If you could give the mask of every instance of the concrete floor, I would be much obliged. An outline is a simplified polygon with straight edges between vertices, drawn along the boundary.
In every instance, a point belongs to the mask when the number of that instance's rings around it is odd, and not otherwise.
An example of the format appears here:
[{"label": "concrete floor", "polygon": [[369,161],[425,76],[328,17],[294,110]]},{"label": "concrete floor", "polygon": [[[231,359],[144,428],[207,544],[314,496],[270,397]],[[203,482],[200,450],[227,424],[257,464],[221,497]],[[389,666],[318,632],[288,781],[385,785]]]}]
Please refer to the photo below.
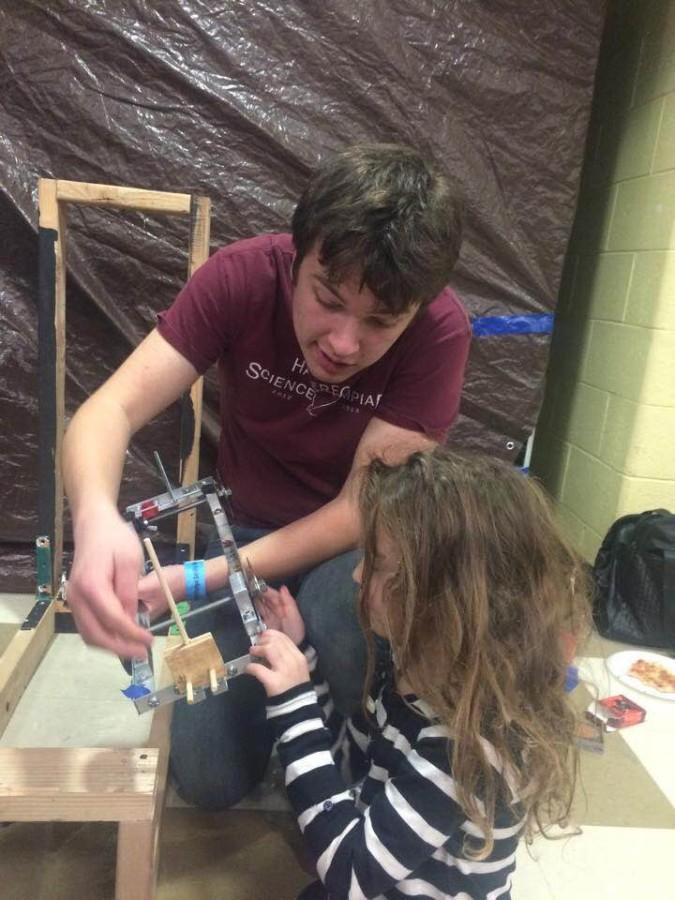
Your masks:
[{"label": "concrete floor", "polygon": [[[594,637],[578,661],[583,683],[571,696],[583,707],[591,697],[624,693],[648,710],[643,724],[605,736],[604,754],[582,753],[582,776],[570,827],[581,834],[554,840],[537,839],[532,847],[521,846],[513,893],[514,900],[644,900],[675,900],[672,861],[675,845],[675,703],[633,691],[610,675],[604,659],[625,647]],[[170,792],[162,830],[158,900],[241,900],[266,898],[292,900],[311,879],[298,832],[282,791],[272,778],[237,808],[224,813],[208,814],[185,806]],[[150,724],[119,691],[128,681],[116,658],[86,647],[76,635],[57,635],[0,740],[2,746],[138,746],[147,740]],[[5,900],[64,900],[76,897],[97,900],[113,896],[116,829],[111,825],[58,823],[45,824],[17,823],[0,828],[0,893]],[[0,595],[0,648],[33,603],[32,598],[19,595]]]}]

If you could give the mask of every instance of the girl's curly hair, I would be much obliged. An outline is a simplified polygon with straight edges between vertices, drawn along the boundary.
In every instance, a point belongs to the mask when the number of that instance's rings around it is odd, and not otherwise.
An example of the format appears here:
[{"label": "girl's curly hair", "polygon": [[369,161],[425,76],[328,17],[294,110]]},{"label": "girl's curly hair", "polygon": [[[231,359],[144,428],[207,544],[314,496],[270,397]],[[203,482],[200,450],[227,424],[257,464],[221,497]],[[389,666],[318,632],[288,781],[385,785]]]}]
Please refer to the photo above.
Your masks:
[{"label": "girl's curly hair", "polygon": [[[587,629],[590,619],[586,580],[581,561],[559,534],[543,489],[512,466],[488,457],[463,456],[441,447],[414,454],[397,466],[375,459],[365,470],[359,494],[365,556],[359,609],[367,637],[372,637],[366,601],[380,534],[385,535],[399,556],[398,568],[385,587],[384,601],[394,664],[418,697],[428,703],[451,734],[451,767],[465,813],[482,832],[485,842],[471,853],[479,859],[488,856],[493,846],[493,825],[498,804],[511,804],[513,797],[489,758],[484,741],[492,743],[524,814],[526,837],[552,823],[563,823],[570,809],[576,777],[575,718],[563,692],[571,642]],[[373,659],[371,638],[370,673],[372,677]]]}]

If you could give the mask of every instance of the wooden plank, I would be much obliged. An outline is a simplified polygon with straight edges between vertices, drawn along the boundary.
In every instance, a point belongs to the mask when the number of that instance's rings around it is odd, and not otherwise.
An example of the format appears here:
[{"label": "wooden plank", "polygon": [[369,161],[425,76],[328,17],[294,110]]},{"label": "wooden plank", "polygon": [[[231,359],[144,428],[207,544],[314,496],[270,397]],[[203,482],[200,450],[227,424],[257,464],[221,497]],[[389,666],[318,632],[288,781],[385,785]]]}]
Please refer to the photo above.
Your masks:
[{"label": "wooden plank", "polygon": [[210,236],[211,206],[210,198],[205,196],[193,196],[192,201],[191,214],[192,214],[189,244],[188,277],[192,276],[203,263],[209,258]]},{"label": "wooden plank", "polygon": [[191,194],[148,190],[139,188],[69,181],[58,179],[57,184],[57,197],[60,202],[69,202],[77,204],[129,209],[149,212],[175,214],[189,214],[191,207]]},{"label": "wooden plank", "polygon": [[19,629],[13,637],[9,645],[0,659],[0,737],[3,733],[26,687],[38,666],[54,634],[54,604],[51,603],[35,628],[26,630]]},{"label": "wooden plank", "polygon": [[158,750],[154,748],[117,749],[109,748],[0,748],[0,821],[153,821],[157,789]]},{"label": "wooden plank", "polygon": [[38,178],[38,199],[39,227],[43,228],[58,229],[58,200],[56,188],[57,183],[55,179]]},{"label": "wooden plank", "polygon": [[[193,422],[190,449],[185,459],[181,462],[180,481],[182,487],[188,486],[196,482],[199,477],[199,460],[203,407],[203,377],[200,377],[191,387],[188,401],[191,406]],[[177,543],[189,545],[189,558],[194,559],[197,513],[196,508],[179,513],[177,517]]]},{"label": "wooden plank", "polygon": [[[193,199],[188,272],[188,277],[192,276],[196,270],[209,258],[210,234],[211,205],[209,197],[199,196]],[[199,461],[201,434],[203,401],[203,378],[199,378],[192,386],[189,401],[192,407],[193,417],[192,442],[189,450],[181,462],[180,482],[182,486],[187,486],[197,481],[199,477]],[[189,559],[194,559],[196,524],[196,509],[179,513],[177,520],[177,542],[190,545]],[[182,455],[185,448],[181,448]]]},{"label": "wooden plank", "polygon": [[159,823],[150,822],[122,822],[118,828],[115,889],[115,900],[153,900],[156,894],[158,867]]},{"label": "wooden plank", "polygon": [[[41,409],[45,410],[45,427],[41,427],[41,453],[42,467],[40,501],[40,530],[49,535],[52,543],[52,597],[58,592],[62,569],[63,545],[63,514],[64,498],[62,468],[62,450],[64,431],[65,389],[65,302],[66,284],[65,239],[66,234],[65,203],[103,206],[163,213],[191,215],[188,275],[192,275],[208,258],[209,252],[211,206],[209,198],[186,194],[54,179],[39,179],[40,229],[48,232],[49,241],[45,240],[45,252],[49,252],[53,280],[52,293],[53,323],[42,321],[42,328],[56,347],[51,347],[49,359],[40,369],[45,387],[41,392]],[[194,422],[190,447],[181,466],[181,484],[190,484],[198,479],[200,439],[201,435],[203,382],[200,378],[190,391]],[[178,515],[177,540],[190,546],[190,557],[194,556],[196,510],[191,510]]]},{"label": "wooden plank", "polygon": [[[159,860],[159,838],[165,799],[170,748],[170,727],[174,704],[167,704],[158,708],[153,714],[148,746],[158,749],[157,778],[153,819],[150,823],[119,822],[118,833],[115,900],[151,900],[155,897]],[[169,668],[163,665],[158,686],[164,686]],[[178,637],[169,637],[167,641],[167,647],[177,643]]]},{"label": "wooden plank", "polygon": [[56,179],[38,179],[39,203],[40,255],[39,292],[39,367],[41,374],[39,393],[40,419],[40,456],[39,531],[50,536],[52,550],[52,570],[51,595],[55,595],[58,590],[62,566],[63,528],[63,488],[61,458],[64,429],[65,363],[65,301],[66,279],[65,244],[66,225],[65,212],[58,203]]},{"label": "wooden plank", "polygon": [[56,302],[55,309],[56,365],[55,381],[56,391],[56,434],[54,464],[55,494],[55,518],[52,549],[52,569],[53,573],[52,596],[56,596],[59,590],[63,564],[63,546],[64,534],[63,523],[64,501],[63,466],[62,462],[65,427],[65,369],[66,347],[66,271],[67,231],[66,212],[63,204],[59,203],[58,214],[58,227],[59,239],[56,249]]}]

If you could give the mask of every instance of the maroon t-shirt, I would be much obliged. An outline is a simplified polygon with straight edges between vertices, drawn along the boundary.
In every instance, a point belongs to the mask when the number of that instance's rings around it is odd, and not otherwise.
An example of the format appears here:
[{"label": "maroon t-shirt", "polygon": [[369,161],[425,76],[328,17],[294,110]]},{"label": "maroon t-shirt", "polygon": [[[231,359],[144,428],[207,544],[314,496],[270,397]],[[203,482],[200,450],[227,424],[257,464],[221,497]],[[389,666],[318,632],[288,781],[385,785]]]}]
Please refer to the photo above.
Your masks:
[{"label": "maroon t-shirt", "polygon": [[295,251],[290,234],[273,234],[236,242],[216,252],[194,275],[168,310],[158,316],[158,332],[201,373],[218,362],[221,392],[221,434],[217,466],[223,483],[232,489],[235,518],[239,524],[277,528],[308,514],[335,497],[347,477],[360,438],[372,416],[442,441],[457,413],[471,333],[468,318],[456,295],[448,287],[415,319],[380,360],[340,385],[317,382],[308,370],[294,332],[291,310],[293,288],[291,271]]}]

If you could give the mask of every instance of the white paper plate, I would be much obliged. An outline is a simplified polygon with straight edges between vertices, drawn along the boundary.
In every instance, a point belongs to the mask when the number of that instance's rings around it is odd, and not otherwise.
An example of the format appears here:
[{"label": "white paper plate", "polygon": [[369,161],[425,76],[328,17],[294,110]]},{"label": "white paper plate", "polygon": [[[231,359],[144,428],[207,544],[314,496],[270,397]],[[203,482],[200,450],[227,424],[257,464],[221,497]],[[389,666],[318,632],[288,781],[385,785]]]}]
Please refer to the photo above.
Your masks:
[{"label": "white paper plate", "polygon": [[633,663],[640,659],[660,664],[675,676],[675,659],[649,651],[635,650],[617,652],[606,660],[607,667],[612,675],[629,688],[660,699],[675,701],[675,692],[668,692],[660,691],[645,684],[636,678],[627,674]]}]

